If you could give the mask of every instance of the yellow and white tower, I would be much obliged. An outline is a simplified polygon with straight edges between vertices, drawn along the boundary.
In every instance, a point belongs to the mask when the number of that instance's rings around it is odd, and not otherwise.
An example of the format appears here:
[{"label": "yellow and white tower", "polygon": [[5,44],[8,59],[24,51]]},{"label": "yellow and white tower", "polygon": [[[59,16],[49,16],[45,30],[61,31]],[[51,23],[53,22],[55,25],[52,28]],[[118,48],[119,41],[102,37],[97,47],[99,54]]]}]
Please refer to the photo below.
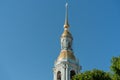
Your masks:
[{"label": "yellow and white tower", "polygon": [[66,3],[66,14],[64,27],[64,31],[62,35],[61,36],[61,50],[60,54],[55,62],[53,70],[54,76],[54,80],[71,80],[74,75],[80,73],[81,68],[79,64],[79,60],[75,58],[77,57],[74,56],[74,53],[72,49],[72,44],[73,38],[69,30],[69,26],[70,28],[68,21],[68,3]]}]

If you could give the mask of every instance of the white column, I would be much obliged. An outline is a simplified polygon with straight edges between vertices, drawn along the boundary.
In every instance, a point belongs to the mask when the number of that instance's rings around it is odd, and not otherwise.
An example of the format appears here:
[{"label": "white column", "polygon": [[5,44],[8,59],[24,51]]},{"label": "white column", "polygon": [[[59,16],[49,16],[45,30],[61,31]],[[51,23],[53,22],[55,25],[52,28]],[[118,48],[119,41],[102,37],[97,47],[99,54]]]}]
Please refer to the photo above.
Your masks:
[{"label": "white column", "polygon": [[56,71],[54,69],[53,73],[54,77],[54,80],[56,80]]},{"label": "white column", "polygon": [[64,68],[64,80],[66,80],[66,65]]},{"label": "white column", "polygon": [[69,75],[68,64],[66,67],[66,80],[69,80]]}]

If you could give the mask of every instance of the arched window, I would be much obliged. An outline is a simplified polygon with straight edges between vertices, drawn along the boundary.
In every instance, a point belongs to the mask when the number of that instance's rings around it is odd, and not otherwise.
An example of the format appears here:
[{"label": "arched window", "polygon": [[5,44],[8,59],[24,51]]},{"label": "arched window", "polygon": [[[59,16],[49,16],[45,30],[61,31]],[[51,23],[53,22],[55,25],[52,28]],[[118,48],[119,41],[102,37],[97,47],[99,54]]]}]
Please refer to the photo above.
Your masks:
[{"label": "arched window", "polygon": [[71,70],[70,73],[70,79],[72,79],[72,77],[76,74],[74,70]]},{"label": "arched window", "polygon": [[61,80],[61,72],[59,70],[57,73],[57,80]]}]

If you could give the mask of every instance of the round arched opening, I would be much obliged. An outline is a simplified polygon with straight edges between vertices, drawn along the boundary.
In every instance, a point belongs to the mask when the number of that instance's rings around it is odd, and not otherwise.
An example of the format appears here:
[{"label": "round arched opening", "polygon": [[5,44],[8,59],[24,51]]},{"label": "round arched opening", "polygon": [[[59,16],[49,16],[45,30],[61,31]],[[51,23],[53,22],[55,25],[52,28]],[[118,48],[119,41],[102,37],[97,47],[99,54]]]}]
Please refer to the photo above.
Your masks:
[{"label": "round arched opening", "polygon": [[61,80],[61,72],[59,70],[57,73],[57,80]]},{"label": "round arched opening", "polygon": [[70,79],[72,79],[75,74],[76,74],[74,70],[71,70],[70,73]]}]

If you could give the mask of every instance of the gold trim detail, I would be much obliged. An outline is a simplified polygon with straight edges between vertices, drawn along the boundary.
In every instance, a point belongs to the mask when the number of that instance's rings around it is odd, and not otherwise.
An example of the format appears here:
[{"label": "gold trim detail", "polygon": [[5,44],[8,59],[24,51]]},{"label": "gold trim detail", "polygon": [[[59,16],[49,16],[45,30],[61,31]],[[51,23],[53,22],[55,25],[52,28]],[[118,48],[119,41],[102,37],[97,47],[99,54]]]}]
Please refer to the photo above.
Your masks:
[{"label": "gold trim detail", "polygon": [[64,30],[64,31],[61,37],[71,37],[72,39],[72,37],[71,33],[67,30]]}]

